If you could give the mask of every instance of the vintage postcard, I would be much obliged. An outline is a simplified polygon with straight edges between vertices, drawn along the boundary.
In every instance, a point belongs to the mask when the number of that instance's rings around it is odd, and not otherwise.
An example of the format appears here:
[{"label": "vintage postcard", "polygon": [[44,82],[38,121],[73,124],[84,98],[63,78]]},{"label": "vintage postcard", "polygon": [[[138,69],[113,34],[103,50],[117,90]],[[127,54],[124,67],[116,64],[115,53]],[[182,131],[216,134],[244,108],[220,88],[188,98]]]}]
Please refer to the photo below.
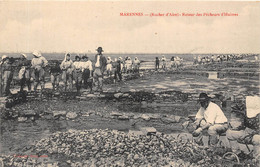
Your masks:
[{"label": "vintage postcard", "polygon": [[259,129],[260,107],[259,61],[260,47],[260,2],[254,1],[105,1],[0,1],[0,167],[43,166],[75,167],[110,166],[182,166],[186,167],[205,166],[260,166],[260,133]]}]

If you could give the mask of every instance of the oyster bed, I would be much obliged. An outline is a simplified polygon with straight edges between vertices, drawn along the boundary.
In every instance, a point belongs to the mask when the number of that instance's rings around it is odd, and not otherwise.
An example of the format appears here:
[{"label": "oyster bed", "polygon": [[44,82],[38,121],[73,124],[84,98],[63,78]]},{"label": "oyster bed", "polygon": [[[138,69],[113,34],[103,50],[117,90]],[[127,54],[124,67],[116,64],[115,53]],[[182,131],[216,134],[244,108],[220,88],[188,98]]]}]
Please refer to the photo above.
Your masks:
[{"label": "oyster bed", "polygon": [[[132,133],[127,133],[114,130],[110,130],[106,129],[102,130],[98,129],[92,129],[90,130],[69,130],[66,132],[58,132],[51,135],[36,142],[29,151],[35,153],[38,157],[46,156],[50,159],[55,161],[55,166],[218,166],[214,163],[221,161],[221,156],[226,152],[223,148],[215,149],[205,149],[192,142],[187,139],[179,138],[173,135],[160,133],[149,135],[143,135]],[[36,159],[33,162],[30,157],[22,158],[12,157],[5,157],[3,162],[7,165],[14,166],[32,165],[39,166],[45,164],[51,163],[51,161],[39,162],[40,158]]]}]

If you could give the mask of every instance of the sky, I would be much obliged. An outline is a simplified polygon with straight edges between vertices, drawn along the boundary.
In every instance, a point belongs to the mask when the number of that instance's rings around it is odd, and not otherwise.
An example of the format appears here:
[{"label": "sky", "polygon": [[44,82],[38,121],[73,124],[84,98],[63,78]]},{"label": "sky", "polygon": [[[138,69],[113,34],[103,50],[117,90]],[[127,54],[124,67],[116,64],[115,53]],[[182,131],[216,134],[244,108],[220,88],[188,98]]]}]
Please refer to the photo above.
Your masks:
[{"label": "sky", "polygon": [[[24,1],[20,2],[0,1],[0,52],[30,52],[37,50],[44,52],[77,52],[82,53],[95,52],[97,47],[102,46],[104,51],[108,53],[260,53],[260,2],[207,2],[203,1],[199,2],[148,2],[150,1],[136,2],[117,1],[103,2],[86,1],[78,2],[54,2],[46,1],[42,2]],[[239,16],[196,17],[188,16],[171,17],[161,16],[152,17],[148,16],[120,16],[120,13],[132,13],[137,12],[150,15],[150,13],[212,13],[235,13]]]}]

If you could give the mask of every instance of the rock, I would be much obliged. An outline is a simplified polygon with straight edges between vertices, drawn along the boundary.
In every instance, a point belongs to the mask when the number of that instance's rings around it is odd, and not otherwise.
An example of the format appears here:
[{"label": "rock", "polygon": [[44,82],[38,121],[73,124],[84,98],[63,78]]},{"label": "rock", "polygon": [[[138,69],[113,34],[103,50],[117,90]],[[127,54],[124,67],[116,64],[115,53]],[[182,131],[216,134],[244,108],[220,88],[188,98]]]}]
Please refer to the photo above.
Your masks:
[{"label": "rock", "polygon": [[4,109],[5,108],[5,104],[4,103],[0,103],[0,111]]},{"label": "rock", "polygon": [[55,96],[59,96],[60,94],[60,92],[55,92],[54,94]]},{"label": "rock", "polygon": [[143,132],[141,131],[133,130],[129,130],[128,134],[131,135],[143,135]]},{"label": "rock", "polygon": [[161,120],[166,123],[179,123],[181,118],[180,116],[175,116],[169,115],[165,117],[162,117]]},{"label": "rock", "polygon": [[141,118],[147,121],[151,119],[150,118],[148,115],[144,114],[143,115],[142,113]]},{"label": "rock", "polygon": [[18,122],[23,122],[27,120],[27,117],[18,117]]},{"label": "rock", "polygon": [[36,114],[37,113],[33,110],[25,110],[21,112],[20,111],[20,115],[25,116],[35,116]]},{"label": "rock", "polygon": [[148,106],[147,102],[146,101],[142,101],[141,104],[141,108],[147,108]]},{"label": "rock", "polygon": [[129,120],[129,117],[125,115],[121,115],[123,116],[119,116],[118,119],[119,120]]},{"label": "rock", "polygon": [[72,119],[76,118],[77,117],[77,113],[73,112],[68,112],[66,115],[67,118]]},{"label": "rock", "polygon": [[153,127],[143,127],[139,129],[146,135],[154,134],[158,131]]},{"label": "rock", "polygon": [[124,114],[117,112],[114,111],[109,115],[114,116],[122,116]]},{"label": "rock", "polygon": [[97,94],[89,94],[85,97],[91,97],[92,98],[97,97]]},{"label": "rock", "polygon": [[107,96],[104,94],[100,94],[99,97],[101,98],[105,98]]},{"label": "rock", "polygon": [[7,97],[0,97],[0,103],[4,103],[6,101]]},{"label": "rock", "polygon": [[136,90],[134,89],[130,89],[129,92],[136,92]]},{"label": "rock", "polygon": [[189,124],[189,121],[185,121],[182,125],[182,126],[185,130]]},{"label": "rock", "polygon": [[115,94],[114,95],[115,98],[119,98],[124,94],[122,93],[117,93]]},{"label": "rock", "polygon": [[122,97],[129,97],[129,94],[127,92],[125,95],[124,93]]},{"label": "rock", "polygon": [[180,122],[181,116],[175,116],[175,120],[178,124]]},{"label": "rock", "polygon": [[152,119],[158,119],[162,117],[158,114],[146,114]]},{"label": "rock", "polygon": [[65,111],[53,111],[53,115],[54,117],[59,116],[65,116],[67,112]]},{"label": "rock", "polygon": [[165,123],[175,123],[175,119],[164,117],[160,119],[162,120],[161,121]]},{"label": "rock", "polygon": [[82,100],[86,100],[87,98],[83,96],[76,96],[76,99]]},{"label": "rock", "polygon": [[49,120],[53,119],[53,116],[51,115],[44,115],[43,118]]}]

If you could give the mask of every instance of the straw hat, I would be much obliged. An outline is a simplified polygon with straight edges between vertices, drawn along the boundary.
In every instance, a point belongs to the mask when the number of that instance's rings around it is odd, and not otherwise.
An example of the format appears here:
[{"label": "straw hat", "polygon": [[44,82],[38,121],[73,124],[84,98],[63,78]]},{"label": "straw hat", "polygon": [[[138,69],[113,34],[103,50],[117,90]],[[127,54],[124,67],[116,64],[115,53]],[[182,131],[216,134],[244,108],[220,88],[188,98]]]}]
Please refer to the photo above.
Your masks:
[{"label": "straw hat", "polygon": [[23,56],[25,58],[27,58],[27,55],[23,53],[20,55]]},{"label": "straw hat", "polygon": [[40,52],[38,51],[34,51],[32,54],[36,57],[41,57],[42,56]]},{"label": "straw hat", "polygon": [[3,55],[2,58],[3,61],[5,59],[9,57],[5,55]]}]

